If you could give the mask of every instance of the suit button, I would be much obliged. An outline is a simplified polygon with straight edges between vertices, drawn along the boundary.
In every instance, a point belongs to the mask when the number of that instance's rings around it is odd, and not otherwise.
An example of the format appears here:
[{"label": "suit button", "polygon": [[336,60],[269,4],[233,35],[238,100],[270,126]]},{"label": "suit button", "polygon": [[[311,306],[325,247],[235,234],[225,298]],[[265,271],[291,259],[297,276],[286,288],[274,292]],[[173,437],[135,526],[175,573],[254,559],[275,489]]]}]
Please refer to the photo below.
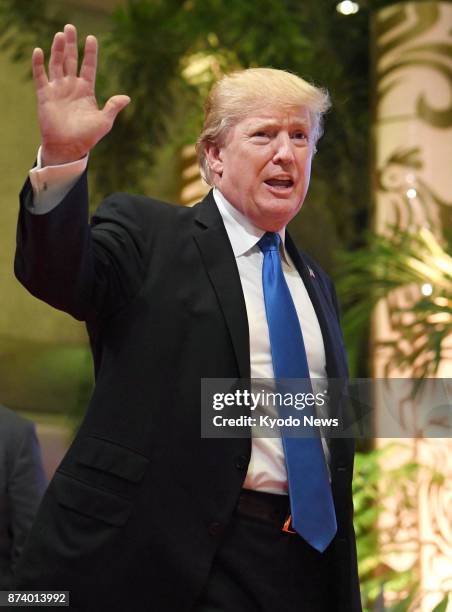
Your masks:
[{"label": "suit button", "polygon": [[248,462],[247,457],[244,455],[240,455],[235,458],[235,467],[240,470],[244,470],[247,466]]},{"label": "suit button", "polygon": [[217,522],[213,522],[208,526],[208,531],[211,536],[216,536],[220,534],[222,530],[222,526],[221,523]]}]

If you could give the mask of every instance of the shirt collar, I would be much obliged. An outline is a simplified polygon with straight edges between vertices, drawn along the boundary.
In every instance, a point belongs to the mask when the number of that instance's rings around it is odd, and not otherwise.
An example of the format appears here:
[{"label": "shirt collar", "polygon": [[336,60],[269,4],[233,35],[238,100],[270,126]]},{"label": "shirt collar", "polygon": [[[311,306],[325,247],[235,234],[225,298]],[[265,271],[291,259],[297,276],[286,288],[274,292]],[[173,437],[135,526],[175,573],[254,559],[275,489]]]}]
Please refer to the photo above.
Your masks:
[{"label": "shirt collar", "polygon": [[[250,220],[232,205],[224,196],[216,186],[213,190],[213,196],[223,220],[235,257],[240,257],[256,246],[261,237],[264,235],[265,231],[252,224]],[[282,248],[281,251],[286,263],[291,264],[284,245],[285,237],[285,226],[277,233],[280,235]]]}]

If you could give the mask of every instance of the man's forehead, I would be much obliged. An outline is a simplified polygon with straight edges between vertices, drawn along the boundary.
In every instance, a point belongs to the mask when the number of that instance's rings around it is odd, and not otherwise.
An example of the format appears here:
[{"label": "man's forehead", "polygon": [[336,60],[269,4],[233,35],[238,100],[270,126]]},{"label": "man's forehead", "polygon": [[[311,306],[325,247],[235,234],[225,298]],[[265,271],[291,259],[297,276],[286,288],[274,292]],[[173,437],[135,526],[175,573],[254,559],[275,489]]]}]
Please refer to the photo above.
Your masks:
[{"label": "man's forehead", "polygon": [[244,125],[261,124],[270,125],[289,124],[310,125],[310,115],[308,110],[305,106],[287,109],[270,108],[266,109],[260,109],[250,113],[240,122]]}]

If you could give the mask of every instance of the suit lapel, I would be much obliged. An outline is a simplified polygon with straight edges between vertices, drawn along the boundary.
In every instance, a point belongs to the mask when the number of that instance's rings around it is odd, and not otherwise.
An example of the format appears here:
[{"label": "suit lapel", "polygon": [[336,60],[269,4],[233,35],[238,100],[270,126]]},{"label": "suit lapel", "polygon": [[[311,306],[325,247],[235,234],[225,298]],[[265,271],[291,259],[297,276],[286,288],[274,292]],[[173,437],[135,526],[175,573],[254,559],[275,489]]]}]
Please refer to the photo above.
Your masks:
[{"label": "suit lapel", "polygon": [[337,317],[332,305],[328,300],[324,293],[320,278],[315,275],[312,270],[302,257],[293,242],[288,232],[286,236],[285,246],[301,277],[307,290],[317,316],[321,330],[324,343],[326,358],[326,369],[328,378],[339,378],[347,376],[346,359],[341,338]]},{"label": "suit lapel", "polygon": [[249,332],[246,308],[241,282],[233,251],[231,246],[221,217],[211,191],[205,198],[196,208],[196,225],[194,237],[200,252],[205,268],[216,293],[220,305],[229,331],[241,378],[250,378]]}]

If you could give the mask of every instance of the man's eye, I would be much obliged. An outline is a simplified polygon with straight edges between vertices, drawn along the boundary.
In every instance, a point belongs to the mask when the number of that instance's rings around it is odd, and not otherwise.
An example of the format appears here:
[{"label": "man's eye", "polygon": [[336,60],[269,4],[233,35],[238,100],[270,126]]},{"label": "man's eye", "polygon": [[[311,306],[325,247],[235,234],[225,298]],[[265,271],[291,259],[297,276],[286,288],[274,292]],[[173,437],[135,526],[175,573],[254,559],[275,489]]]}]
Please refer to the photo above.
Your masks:
[{"label": "man's eye", "polygon": [[307,135],[303,132],[302,131],[298,131],[293,133],[292,138],[294,138],[296,140],[308,140],[308,139]]},{"label": "man's eye", "polygon": [[258,131],[254,133],[253,136],[257,138],[269,138],[270,136],[271,135],[267,132],[263,131]]}]

